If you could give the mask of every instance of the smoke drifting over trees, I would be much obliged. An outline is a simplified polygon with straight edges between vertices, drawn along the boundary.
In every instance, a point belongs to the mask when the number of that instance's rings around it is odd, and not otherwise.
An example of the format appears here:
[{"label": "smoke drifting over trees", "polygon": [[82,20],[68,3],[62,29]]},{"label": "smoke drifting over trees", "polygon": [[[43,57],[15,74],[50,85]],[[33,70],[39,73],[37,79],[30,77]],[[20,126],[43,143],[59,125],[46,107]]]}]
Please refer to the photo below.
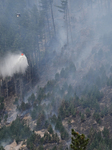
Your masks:
[{"label": "smoke drifting over trees", "polygon": [[[15,139],[17,143],[25,139],[28,139],[26,143],[28,150],[33,149],[33,150],[41,148],[54,150],[69,149],[68,143],[70,143],[70,129],[74,127],[77,132],[89,135],[91,143],[89,143],[88,150],[98,149],[102,149],[102,147],[112,149],[111,137],[109,136],[109,132],[112,133],[111,117],[112,113],[112,43],[112,0],[33,0],[1,0],[0,5],[0,83],[0,108],[0,119],[1,121],[0,138],[4,140],[12,136],[11,141]],[[11,113],[8,109],[9,104],[15,108],[14,110],[18,116],[17,120],[13,117],[13,107]],[[11,121],[9,127],[3,127],[8,123],[7,120]],[[37,134],[44,130],[43,137]],[[16,137],[17,127],[22,135],[18,133]],[[47,143],[51,143],[52,147],[47,147]],[[30,133],[29,135],[25,134],[26,130]],[[14,96],[15,101],[10,97]],[[23,57],[20,52],[24,53]],[[90,128],[94,128],[94,130],[90,130]],[[34,130],[33,134],[30,130]],[[19,125],[18,122],[22,122]],[[13,128],[15,129],[13,133]]]}]

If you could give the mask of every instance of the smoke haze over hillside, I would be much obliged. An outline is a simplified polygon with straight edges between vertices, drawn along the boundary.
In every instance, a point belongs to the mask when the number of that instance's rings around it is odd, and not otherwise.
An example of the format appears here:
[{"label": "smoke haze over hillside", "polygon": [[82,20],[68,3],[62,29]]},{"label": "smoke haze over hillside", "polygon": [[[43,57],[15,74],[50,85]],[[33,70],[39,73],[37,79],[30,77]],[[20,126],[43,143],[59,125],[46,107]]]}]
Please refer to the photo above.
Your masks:
[{"label": "smoke haze over hillside", "polygon": [[[12,1],[5,0],[0,2],[0,71],[0,80],[2,84],[0,86],[0,94],[6,98],[6,104],[2,109],[0,108],[0,118],[4,124],[9,123],[13,121],[17,122],[13,128],[17,129],[24,128],[24,126],[19,128],[20,120],[15,116],[19,116],[21,120],[28,120],[24,123],[32,130],[37,132],[44,129],[46,132],[51,124],[55,134],[57,132],[60,139],[68,142],[68,137],[67,132],[71,135],[71,128],[73,128],[80,133],[89,134],[90,126],[98,130],[100,125],[105,126],[112,132],[112,125],[107,124],[106,118],[107,118],[105,109],[111,110],[109,118],[110,119],[112,115],[112,96],[112,34],[112,0],[36,0],[32,1],[28,0],[10,0]],[[28,138],[26,130],[22,133],[12,131],[11,136],[13,141],[17,135],[17,142]],[[33,145],[37,148],[39,144],[37,140]],[[57,149],[60,150],[57,146],[60,142],[55,141]],[[110,97],[107,94],[110,87]],[[9,98],[14,95],[14,100]],[[108,89],[106,93],[104,93],[104,89]],[[7,137],[0,137],[2,139],[7,139]],[[1,98],[0,106],[3,104]],[[96,120],[96,126],[94,126],[95,118]],[[47,142],[52,144],[52,140]],[[20,16],[16,17],[19,12]],[[1,76],[5,80],[1,80]],[[3,132],[1,129],[0,134],[1,134]],[[97,112],[98,114],[92,115]],[[21,54],[22,51],[25,54]],[[20,74],[26,74],[23,76]],[[104,98],[106,94],[106,100]],[[98,115],[100,116],[96,119]]]}]

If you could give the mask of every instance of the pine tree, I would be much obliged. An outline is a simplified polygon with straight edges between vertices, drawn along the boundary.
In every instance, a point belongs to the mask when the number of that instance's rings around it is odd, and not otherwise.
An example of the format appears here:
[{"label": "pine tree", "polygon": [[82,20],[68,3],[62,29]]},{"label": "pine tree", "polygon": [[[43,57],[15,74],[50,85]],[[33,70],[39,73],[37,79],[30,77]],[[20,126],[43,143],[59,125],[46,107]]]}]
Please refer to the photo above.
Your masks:
[{"label": "pine tree", "polygon": [[1,147],[0,145],[0,150],[5,150],[2,145]]},{"label": "pine tree", "polygon": [[79,133],[74,131],[74,129],[71,130],[73,137],[71,137],[72,143],[71,141],[71,145],[70,145],[73,150],[86,150],[87,145],[89,141],[88,137],[87,139],[85,139],[85,135],[83,134],[80,135]]}]

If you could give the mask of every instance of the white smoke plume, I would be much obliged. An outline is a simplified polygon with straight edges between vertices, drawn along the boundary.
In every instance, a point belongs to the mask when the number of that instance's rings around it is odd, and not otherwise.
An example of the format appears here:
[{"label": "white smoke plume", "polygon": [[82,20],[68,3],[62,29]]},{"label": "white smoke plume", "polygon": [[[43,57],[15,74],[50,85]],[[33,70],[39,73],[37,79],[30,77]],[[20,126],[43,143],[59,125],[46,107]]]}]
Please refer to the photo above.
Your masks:
[{"label": "white smoke plume", "polygon": [[0,76],[2,76],[4,78],[8,76],[12,77],[13,75],[17,73],[21,73],[24,74],[28,66],[28,63],[27,58],[24,54],[18,53],[20,54],[9,53],[11,54],[8,54],[3,58],[2,59],[0,62]]}]

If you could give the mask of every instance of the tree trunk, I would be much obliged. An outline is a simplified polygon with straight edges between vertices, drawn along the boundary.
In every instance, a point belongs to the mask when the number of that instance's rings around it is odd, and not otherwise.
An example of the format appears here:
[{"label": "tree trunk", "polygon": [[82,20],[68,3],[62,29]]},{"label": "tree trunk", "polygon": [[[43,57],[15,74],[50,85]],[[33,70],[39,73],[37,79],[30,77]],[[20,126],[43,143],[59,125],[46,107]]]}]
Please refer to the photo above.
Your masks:
[{"label": "tree trunk", "polygon": [[0,81],[0,96],[2,96],[2,78]]},{"label": "tree trunk", "polygon": [[68,32],[69,34],[68,29],[68,6],[65,11],[65,19],[67,32],[67,46],[69,43],[69,37]]},{"label": "tree trunk", "polygon": [[71,21],[71,13],[69,11],[70,9],[71,11],[70,6],[70,0],[68,1],[68,19],[70,31],[71,41],[72,45],[73,43],[73,38],[72,34]]},{"label": "tree trunk", "polygon": [[6,95],[8,99],[8,80],[6,78]]},{"label": "tree trunk", "polygon": [[23,98],[23,81],[21,77],[19,78],[20,90],[20,99],[22,102]]},{"label": "tree trunk", "polygon": [[14,80],[15,92],[16,97],[17,95],[17,82],[15,77],[14,76]]},{"label": "tree trunk", "polygon": [[55,37],[56,35],[56,31],[55,27],[54,18],[52,6],[52,1],[50,0],[50,4],[51,12],[52,20],[54,32]]},{"label": "tree trunk", "polygon": [[39,40],[39,36],[38,38],[37,44],[38,50],[38,63],[40,60],[40,53]]},{"label": "tree trunk", "polygon": [[50,28],[49,24],[48,15],[46,13],[46,16],[48,27],[49,39],[50,40],[51,39]]}]

